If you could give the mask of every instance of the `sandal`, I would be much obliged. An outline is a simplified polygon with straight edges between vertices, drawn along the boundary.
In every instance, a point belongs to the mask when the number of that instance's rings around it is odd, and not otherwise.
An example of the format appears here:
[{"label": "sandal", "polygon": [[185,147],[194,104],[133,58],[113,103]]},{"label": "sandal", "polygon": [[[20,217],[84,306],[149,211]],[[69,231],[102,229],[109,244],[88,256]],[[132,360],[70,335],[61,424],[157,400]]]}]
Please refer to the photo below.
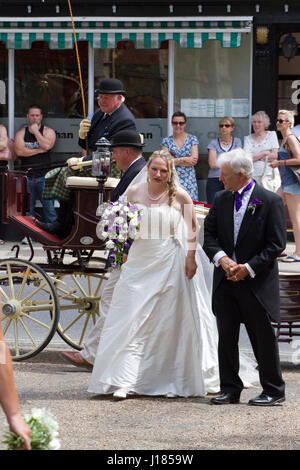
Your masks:
[{"label": "sandal", "polygon": [[284,258],[280,260],[285,263],[289,263],[300,262],[300,259],[296,258],[292,256],[287,256]]}]

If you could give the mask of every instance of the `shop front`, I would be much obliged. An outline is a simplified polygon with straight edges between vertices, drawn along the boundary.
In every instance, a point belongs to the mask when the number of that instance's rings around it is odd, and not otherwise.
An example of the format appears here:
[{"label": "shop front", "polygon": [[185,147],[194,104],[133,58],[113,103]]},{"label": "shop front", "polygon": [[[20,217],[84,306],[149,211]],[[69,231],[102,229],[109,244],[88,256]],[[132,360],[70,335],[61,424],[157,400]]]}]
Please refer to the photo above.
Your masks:
[{"label": "shop front", "polygon": [[[127,92],[126,103],[135,115],[139,131],[144,134],[146,145],[145,149],[146,155],[160,147],[162,139],[171,133],[171,116],[174,111],[181,110],[188,116],[188,131],[198,137],[200,144],[199,152],[201,157],[198,172],[202,195],[207,172],[207,143],[218,134],[218,120],[226,114],[234,117],[236,124],[235,135],[241,138],[249,132],[249,115],[251,115],[252,64],[252,17],[202,17],[154,18],[98,18],[74,18],[84,89],[87,115],[91,116],[96,107],[95,90],[103,78],[114,77],[121,79]],[[57,139],[54,151],[55,159],[64,160],[71,154],[80,152],[77,141],[79,123],[83,116],[83,108],[71,20],[67,18],[36,18],[18,18],[17,22],[10,19],[0,21],[0,120],[7,126],[11,138],[25,124],[28,106],[34,103],[42,107],[46,123],[56,131]]]}]

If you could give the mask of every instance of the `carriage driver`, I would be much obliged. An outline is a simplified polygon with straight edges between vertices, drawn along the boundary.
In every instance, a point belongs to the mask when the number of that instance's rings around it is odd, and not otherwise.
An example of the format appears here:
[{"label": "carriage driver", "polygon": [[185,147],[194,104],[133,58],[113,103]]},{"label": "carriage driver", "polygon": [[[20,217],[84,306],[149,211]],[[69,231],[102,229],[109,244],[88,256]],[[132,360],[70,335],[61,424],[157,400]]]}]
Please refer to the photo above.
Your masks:
[{"label": "carriage driver", "polygon": [[[98,100],[99,108],[94,114],[91,120],[87,119],[83,119],[80,124],[79,133],[79,139],[78,143],[82,147],[84,156],[79,158],[70,158],[67,162],[69,167],[75,166],[83,160],[91,160],[91,154],[96,148],[95,144],[99,138],[104,137],[110,141],[116,133],[125,130],[131,130],[136,131],[136,125],[134,116],[129,110],[124,103],[125,97],[125,92],[121,81],[114,78],[109,78],[101,81],[98,93]],[[72,200],[72,191],[65,187],[66,178],[76,174],[72,168],[62,168],[57,174],[55,179],[46,177],[45,184],[45,189],[43,195],[44,199],[56,199],[60,200],[60,207],[58,211],[58,219],[53,223],[47,223],[37,222],[38,227],[63,238],[67,235],[71,228],[72,220],[67,225],[65,221],[69,220],[68,215],[73,213]]]}]

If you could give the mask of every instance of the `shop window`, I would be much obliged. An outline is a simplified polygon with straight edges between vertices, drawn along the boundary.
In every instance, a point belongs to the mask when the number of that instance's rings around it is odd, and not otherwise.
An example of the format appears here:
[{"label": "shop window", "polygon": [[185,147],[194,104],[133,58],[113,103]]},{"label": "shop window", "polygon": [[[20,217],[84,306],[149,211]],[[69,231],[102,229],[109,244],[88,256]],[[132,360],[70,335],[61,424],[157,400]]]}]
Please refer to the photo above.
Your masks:
[{"label": "shop window", "polygon": [[125,103],[136,118],[137,127],[138,131],[144,135],[146,145],[143,152],[145,156],[160,148],[162,140],[166,133],[167,124],[168,82],[168,41],[163,42],[160,49],[136,49],[135,44],[131,41],[119,41],[115,50],[95,50],[95,90],[103,78],[114,77],[120,79],[124,86],[126,93],[126,99]]},{"label": "shop window", "polygon": [[121,80],[126,90],[126,104],[137,119],[162,118],[167,118],[167,105],[168,55],[168,51],[165,44],[161,49],[146,50],[144,49],[136,49],[133,41],[120,41],[115,50],[95,50],[95,89],[103,78],[115,77]]},{"label": "shop window", "polygon": [[[15,50],[15,117],[22,117],[26,115],[28,106],[34,103],[40,105],[43,111],[44,117],[53,118],[80,118],[83,114],[79,78],[75,50],[50,50],[47,42],[41,41],[37,41],[32,44],[31,50]],[[78,46],[86,97],[87,97],[88,46],[88,42],[78,42]]]},{"label": "shop window", "polygon": [[5,46],[4,42],[0,42],[0,117],[7,118],[8,114],[8,86],[7,88],[8,80],[8,52]]},{"label": "shop window", "polygon": [[218,123],[222,116],[232,116],[235,121],[235,130],[234,135],[238,137],[243,141],[243,137],[249,134],[249,107],[251,40],[250,35],[244,34],[241,46],[237,48],[222,48],[219,40],[207,40],[202,49],[181,49],[175,42],[175,75],[174,79],[175,93],[174,111],[181,110],[187,114],[187,126],[186,131],[197,136],[199,143],[199,161],[196,171],[199,182],[200,199],[205,201],[205,184],[209,167],[207,162],[208,158],[207,144],[214,138],[218,137],[219,133]]}]

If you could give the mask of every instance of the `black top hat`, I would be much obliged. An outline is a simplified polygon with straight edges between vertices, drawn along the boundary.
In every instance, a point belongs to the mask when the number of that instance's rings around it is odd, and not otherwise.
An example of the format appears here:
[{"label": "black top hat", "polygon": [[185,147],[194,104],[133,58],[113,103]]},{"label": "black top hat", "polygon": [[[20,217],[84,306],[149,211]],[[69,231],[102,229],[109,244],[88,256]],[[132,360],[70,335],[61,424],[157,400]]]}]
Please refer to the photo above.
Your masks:
[{"label": "black top hat", "polygon": [[100,83],[99,89],[95,91],[98,94],[102,93],[103,94],[121,94],[125,96],[126,92],[124,91],[122,82],[120,80],[113,78],[109,78],[107,79],[103,79]]},{"label": "black top hat", "polygon": [[131,130],[124,130],[115,134],[112,138],[111,143],[111,147],[134,147],[141,148],[145,145],[143,142],[143,135],[138,133],[137,131]]}]

